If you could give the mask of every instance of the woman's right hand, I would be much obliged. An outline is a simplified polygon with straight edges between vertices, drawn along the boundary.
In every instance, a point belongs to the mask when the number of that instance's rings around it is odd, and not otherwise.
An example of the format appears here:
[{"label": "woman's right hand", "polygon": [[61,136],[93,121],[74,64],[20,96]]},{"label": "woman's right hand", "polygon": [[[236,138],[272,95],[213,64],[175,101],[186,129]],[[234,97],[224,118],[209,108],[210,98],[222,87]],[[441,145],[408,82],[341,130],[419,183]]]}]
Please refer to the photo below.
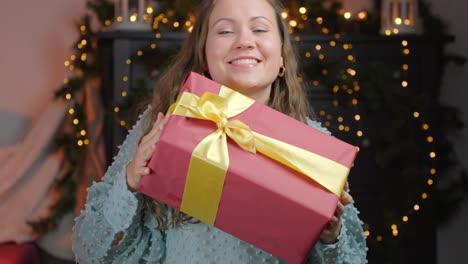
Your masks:
[{"label": "woman's right hand", "polygon": [[171,114],[167,114],[165,117],[163,113],[158,113],[157,119],[154,124],[150,132],[142,137],[132,161],[127,165],[126,170],[126,179],[128,188],[132,191],[136,191],[140,183],[142,177],[150,173],[150,168],[148,167],[148,163],[155,149],[157,143],[160,137],[162,129],[167,122]]}]

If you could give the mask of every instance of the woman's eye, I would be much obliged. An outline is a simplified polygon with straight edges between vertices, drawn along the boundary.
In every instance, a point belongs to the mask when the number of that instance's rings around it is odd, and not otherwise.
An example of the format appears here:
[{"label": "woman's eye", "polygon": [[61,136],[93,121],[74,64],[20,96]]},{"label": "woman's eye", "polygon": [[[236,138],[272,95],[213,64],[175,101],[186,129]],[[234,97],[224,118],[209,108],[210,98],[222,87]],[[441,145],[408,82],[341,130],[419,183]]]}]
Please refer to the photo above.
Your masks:
[{"label": "woman's eye", "polygon": [[269,31],[265,29],[257,28],[259,29],[253,29],[253,32],[258,33],[264,33]]},{"label": "woman's eye", "polygon": [[220,35],[224,35],[228,34],[233,33],[232,31],[228,30],[221,30],[223,31],[219,31],[218,34]]}]

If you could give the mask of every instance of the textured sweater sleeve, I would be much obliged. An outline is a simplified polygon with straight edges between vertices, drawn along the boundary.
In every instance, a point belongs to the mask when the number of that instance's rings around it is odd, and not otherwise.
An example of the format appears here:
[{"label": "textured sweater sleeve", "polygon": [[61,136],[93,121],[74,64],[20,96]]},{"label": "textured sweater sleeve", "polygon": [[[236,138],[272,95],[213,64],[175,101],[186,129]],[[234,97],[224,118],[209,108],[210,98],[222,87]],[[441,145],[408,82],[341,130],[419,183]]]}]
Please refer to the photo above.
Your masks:
[{"label": "textured sweater sleeve", "polygon": [[[359,213],[353,203],[346,206],[342,217],[342,227],[336,243],[332,244],[324,244],[319,241],[316,244],[313,251],[310,255],[307,262],[309,264],[323,263],[324,264],[358,264],[367,263],[366,256],[367,258],[367,253],[366,238],[362,226],[362,222],[359,218],[358,213]],[[308,120],[309,125],[331,136],[331,133],[325,128],[323,128],[319,122]]]},{"label": "textured sweater sleeve", "polygon": [[85,208],[75,220],[72,239],[72,248],[78,263],[137,263],[141,260],[146,260],[147,263],[160,263],[164,255],[165,247],[161,233],[155,229],[157,225],[151,220],[152,218],[143,204],[141,194],[132,192],[127,189],[125,170],[127,165],[132,158],[137,148],[139,140],[143,132],[143,124],[149,115],[149,107],[143,114],[127,136],[112,164],[105,174],[102,182],[95,182],[88,190]]}]

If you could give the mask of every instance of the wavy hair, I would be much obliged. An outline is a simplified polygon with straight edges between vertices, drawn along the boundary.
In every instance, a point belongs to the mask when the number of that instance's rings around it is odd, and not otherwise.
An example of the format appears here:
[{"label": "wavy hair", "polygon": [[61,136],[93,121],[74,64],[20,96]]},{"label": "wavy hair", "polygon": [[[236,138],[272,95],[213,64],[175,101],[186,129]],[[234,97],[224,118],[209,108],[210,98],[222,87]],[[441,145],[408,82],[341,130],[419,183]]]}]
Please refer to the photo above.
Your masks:
[{"label": "wavy hair", "polygon": [[[196,13],[196,20],[191,33],[189,34],[180,50],[172,60],[168,67],[162,74],[155,87],[152,103],[151,118],[147,125],[146,132],[149,132],[159,112],[165,113],[171,104],[175,102],[179,89],[182,85],[186,77],[190,72],[205,73],[207,66],[205,55],[205,47],[208,30],[209,18],[217,0],[202,0]],[[286,70],[284,77],[277,77],[273,83],[268,103],[269,106],[302,122],[306,122],[307,118],[313,118],[313,113],[300,78],[300,72],[297,55],[288,32],[288,28],[285,22],[281,16],[284,8],[279,0],[266,0],[274,9],[277,22],[282,42],[282,53]],[[145,203],[159,223],[159,230],[165,230],[170,227],[193,221],[191,217],[175,209],[171,209],[170,213],[171,217],[168,217],[168,209],[166,205],[149,197],[145,196]]]}]

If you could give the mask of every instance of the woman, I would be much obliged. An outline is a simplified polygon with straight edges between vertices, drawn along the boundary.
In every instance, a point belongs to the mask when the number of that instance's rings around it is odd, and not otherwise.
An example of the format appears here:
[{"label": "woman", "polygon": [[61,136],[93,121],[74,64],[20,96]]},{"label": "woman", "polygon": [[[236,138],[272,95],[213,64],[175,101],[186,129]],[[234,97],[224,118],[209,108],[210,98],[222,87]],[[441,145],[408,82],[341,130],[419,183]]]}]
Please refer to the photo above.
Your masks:
[{"label": "woman", "polygon": [[[211,226],[201,223],[178,211],[146,197],[136,191],[142,177],[150,172],[147,165],[163,128],[169,117],[163,115],[174,101],[186,75],[191,71],[201,73],[220,83],[323,131],[329,133],[316,122],[309,120],[307,99],[298,78],[297,60],[286,27],[281,17],[282,7],[277,0],[202,0],[196,24],[180,52],[158,82],[151,109],[144,113],[123,144],[114,162],[104,177],[104,181],[96,184],[89,188],[86,208],[76,220],[73,237],[73,247],[78,263],[101,263],[106,261],[120,263],[281,263],[279,259]],[[344,190],[335,215],[324,230],[309,257],[307,263],[366,263],[365,237],[351,196]]]}]

